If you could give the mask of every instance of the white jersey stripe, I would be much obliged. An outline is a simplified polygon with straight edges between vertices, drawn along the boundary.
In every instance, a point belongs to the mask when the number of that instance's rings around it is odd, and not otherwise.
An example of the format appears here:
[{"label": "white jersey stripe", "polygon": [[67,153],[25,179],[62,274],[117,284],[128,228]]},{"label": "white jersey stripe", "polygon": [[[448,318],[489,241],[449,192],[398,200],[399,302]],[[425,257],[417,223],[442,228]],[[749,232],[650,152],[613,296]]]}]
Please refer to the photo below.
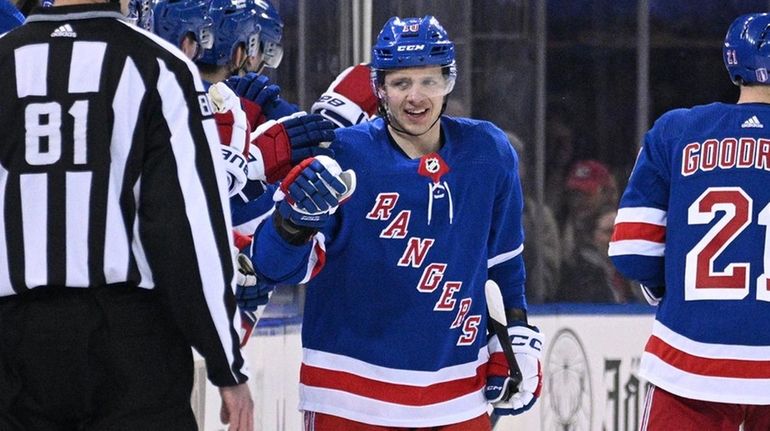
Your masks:
[{"label": "white jersey stripe", "polygon": [[462,422],[479,416],[487,412],[488,403],[484,397],[481,390],[443,403],[431,405],[429,410],[431,414],[428,415],[425,406],[409,406],[380,401],[345,392],[308,386],[300,384],[300,410],[319,412],[348,418],[355,421],[384,426],[413,428],[434,427],[438,422],[447,424]]},{"label": "white jersey stripe", "polygon": [[107,210],[104,252],[104,271],[105,279],[108,284],[127,279],[130,259],[129,254],[129,246],[126,228],[126,222],[121,211],[119,199],[124,180],[125,167],[132,144],[132,132],[135,128],[142,98],[141,95],[146,92],[142,79],[130,56],[126,61],[115,94],[112,106],[114,112],[121,112],[121,116],[116,116],[114,121],[110,151],[111,162],[108,184]]},{"label": "white jersey stripe", "polygon": [[[14,293],[11,286],[9,266],[8,265],[8,247],[6,235],[5,217],[0,217],[0,297],[10,295]],[[6,192],[8,176],[8,171],[0,164],[0,214],[5,214],[5,201],[7,194]]]},{"label": "white jersey stripe", "polygon": [[657,225],[666,226],[667,220],[667,211],[646,207],[626,207],[619,209],[615,220],[615,224],[628,222],[645,223]]},{"label": "white jersey stripe", "polygon": [[656,242],[641,240],[622,240],[622,241],[609,242],[608,255],[610,256],[637,255],[659,257],[664,256],[665,252],[665,244]]},{"label": "white jersey stripe", "polygon": [[487,362],[489,356],[486,345],[479,352],[476,361],[448,367],[434,371],[421,371],[398,369],[378,366],[346,356],[305,348],[303,352],[303,364],[324,369],[349,373],[368,379],[394,384],[401,384],[413,386],[427,386],[465,378],[470,378],[476,376],[478,367]]},{"label": "white jersey stripe", "polygon": [[48,52],[49,44],[31,44],[15,49],[14,53],[16,69],[16,85],[17,97],[21,98],[29,96],[45,96],[47,93],[47,79],[38,79],[38,77],[47,75]]},{"label": "white jersey stripe", "polygon": [[514,250],[495,256],[488,260],[488,269],[498,264],[505,262],[514,258],[522,253],[524,247],[522,243],[519,247]]},{"label": "white jersey stripe", "polygon": [[102,74],[102,65],[107,44],[104,42],[95,42],[77,41],[73,43],[72,54],[72,58],[70,65],[68,89],[70,94],[98,92],[100,84],[100,78]]},{"label": "white jersey stripe", "polygon": [[299,284],[303,284],[309,282],[313,275],[314,270],[319,261],[319,254],[321,253],[325,254],[325,236],[321,233],[317,233],[313,239],[312,244],[305,275]]},{"label": "white jersey stripe", "polygon": [[48,266],[47,257],[48,253],[47,234],[48,222],[47,217],[48,211],[47,207],[48,187],[47,174],[21,174],[20,181],[22,214],[24,246],[25,280],[27,286],[31,288],[48,284],[48,276],[47,272]]},{"label": "white jersey stripe", "polygon": [[[139,231],[140,228],[139,223],[138,212],[135,214],[133,236],[133,240],[131,245],[133,253],[141,279],[138,286],[144,288],[154,288],[154,280],[152,272],[147,259],[146,254]],[[134,196],[136,197],[140,196],[141,182],[141,177],[140,177],[134,187],[133,192]],[[135,203],[138,209],[139,204],[138,200]]]},{"label": "white jersey stripe", "polygon": [[90,216],[89,211],[93,173],[89,172],[66,172],[66,282],[67,287],[86,287],[90,286],[89,267],[89,255],[88,232]]},{"label": "white jersey stripe", "polygon": [[[208,212],[192,211],[189,203],[193,202],[198,203],[207,201],[196,167],[196,149],[189,125],[186,120],[189,116],[184,94],[173,73],[169,70],[164,61],[159,59],[158,63],[160,71],[157,86],[158,92],[162,100],[162,110],[171,134],[170,143],[176,163],[180,187],[185,204],[185,209],[190,225],[196,257],[207,304],[221,342],[226,343],[222,346],[228,363],[234,363],[233,351],[239,347],[232,344],[228,315],[222,300],[223,288],[227,286],[234,290],[234,280],[225,280],[217,243]],[[226,197],[226,192],[222,181],[218,181],[220,194]],[[215,166],[221,159],[221,155],[212,158]],[[234,248],[232,238],[229,234],[229,250]],[[239,378],[233,373],[234,378]]]},{"label": "white jersey stripe", "polygon": [[770,346],[727,345],[723,344],[707,343],[695,341],[674,332],[660,322],[656,320],[653,325],[652,335],[656,336],[668,344],[689,354],[705,358],[720,359],[749,360],[760,360],[765,361],[770,360]]}]

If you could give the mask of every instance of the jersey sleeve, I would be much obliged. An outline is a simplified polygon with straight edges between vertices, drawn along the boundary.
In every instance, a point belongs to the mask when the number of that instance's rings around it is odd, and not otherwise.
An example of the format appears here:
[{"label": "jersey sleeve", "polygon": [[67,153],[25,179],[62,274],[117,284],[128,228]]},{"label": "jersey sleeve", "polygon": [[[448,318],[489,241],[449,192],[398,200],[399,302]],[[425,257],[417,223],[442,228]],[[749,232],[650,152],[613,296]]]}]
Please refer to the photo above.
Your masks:
[{"label": "jersey sleeve", "polygon": [[236,328],[240,326],[234,295],[234,262],[229,208],[216,128],[197,70],[191,62],[158,59],[158,78],[148,97],[145,121],[148,126],[140,181],[138,229],[138,239],[143,245],[156,289],[168,307],[169,313],[190,343],[205,359],[209,379],[215,386],[229,386],[245,382],[248,378]]},{"label": "jersey sleeve", "polygon": [[500,169],[500,173],[495,183],[496,191],[490,232],[488,242],[488,277],[496,282],[500,286],[506,309],[515,308],[526,310],[527,306],[525,296],[525,273],[523,257],[524,235],[522,223],[523,205],[523,195],[519,176],[518,157],[502,131],[497,128],[493,136],[496,141],[496,148],[502,153],[500,159],[505,166]]},{"label": "jersey sleeve", "polygon": [[669,198],[670,171],[663,137],[666,132],[668,117],[663,116],[645,136],[644,142],[620,202],[612,238],[609,247],[609,256],[619,272],[627,278],[638,281],[645,287],[654,291],[661,290],[664,285],[664,261],[667,213]]}]

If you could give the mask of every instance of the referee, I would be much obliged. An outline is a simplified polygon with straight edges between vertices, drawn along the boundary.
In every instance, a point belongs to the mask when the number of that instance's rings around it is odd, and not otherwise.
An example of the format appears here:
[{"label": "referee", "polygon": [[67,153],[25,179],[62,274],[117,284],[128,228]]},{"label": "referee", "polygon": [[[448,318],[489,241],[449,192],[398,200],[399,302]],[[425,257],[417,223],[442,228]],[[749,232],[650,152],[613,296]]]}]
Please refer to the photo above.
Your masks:
[{"label": "referee", "polygon": [[127,430],[197,430],[190,403],[193,375],[192,346],[205,358],[210,381],[221,389],[223,419],[234,430],[253,430],[253,403],[248,387],[236,329],[240,325],[232,292],[234,263],[231,253],[229,213],[215,125],[196,67],[171,45],[126,23],[117,4],[98,0],[57,0],[55,7],[34,10],[24,25],[0,37],[0,75],[5,86],[0,101],[0,430]]}]

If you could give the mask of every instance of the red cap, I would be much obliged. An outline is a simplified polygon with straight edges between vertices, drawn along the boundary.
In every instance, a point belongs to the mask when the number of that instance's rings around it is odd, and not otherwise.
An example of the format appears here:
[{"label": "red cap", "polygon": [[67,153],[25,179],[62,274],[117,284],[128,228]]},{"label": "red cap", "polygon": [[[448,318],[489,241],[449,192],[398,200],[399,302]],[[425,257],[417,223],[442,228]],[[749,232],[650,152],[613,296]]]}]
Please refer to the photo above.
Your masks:
[{"label": "red cap", "polygon": [[612,185],[612,179],[608,168],[601,162],[594,160],[582,160],[574,163],[567,178],[566,189],[581,191],[587,193],[596,193],[603,187]]}]

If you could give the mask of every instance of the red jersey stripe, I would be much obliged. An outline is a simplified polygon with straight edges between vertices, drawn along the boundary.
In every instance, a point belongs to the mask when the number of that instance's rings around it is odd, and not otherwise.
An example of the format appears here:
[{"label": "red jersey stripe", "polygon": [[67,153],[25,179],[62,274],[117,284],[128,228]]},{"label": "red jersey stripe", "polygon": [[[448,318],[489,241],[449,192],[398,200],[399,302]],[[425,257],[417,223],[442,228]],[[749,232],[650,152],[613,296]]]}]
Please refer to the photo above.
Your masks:
[{"label": "red jersey stripe", "polygon": [[343,391],[349,393],[386,402],[402,405],[417,406],[424,406],[452,400],[480,390],[485,384],[485,374],[486,364],[479,366],[476,371],[476,375],[471,377],[438,383],[427,386],[413,386],[402,384],[389,383],[362,377],[348,372],[325,369],[302,364],[300,374],[300,382],[305,385]]},{"label": "red jersey stripe", "polygon": [[623,222],[615,225],[615,228],[612,236],[611,241],[634,240],[643,240],[661,243],[665,242],[666,227],[664,226],[646,223],[641,223]]},{"label": "red jersey stripe", "polygon": [[672,346],[656,336],[651,336],[646,346],[645,351],[659,357],[663,361],[674,367],[686,372],[699,375],[715,377],[754,379],[770,379],[770,361],[754,360],[724,359],[704,358],[684,352]]}]

